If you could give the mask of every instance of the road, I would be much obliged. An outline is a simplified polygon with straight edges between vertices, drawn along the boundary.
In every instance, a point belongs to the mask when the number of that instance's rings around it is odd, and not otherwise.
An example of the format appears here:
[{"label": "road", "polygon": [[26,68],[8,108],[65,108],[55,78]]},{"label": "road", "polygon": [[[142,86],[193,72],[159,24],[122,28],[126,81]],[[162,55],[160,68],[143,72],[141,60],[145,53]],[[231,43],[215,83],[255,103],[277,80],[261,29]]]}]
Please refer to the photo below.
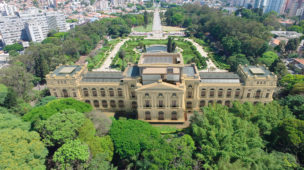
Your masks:
[{"label": "road", "polygon": [[160,9],[156,8],[154,13],[153,22],[152,31],[155,32],[162,32],[161,24],[160,13],[159,15],[159,10]]},{"label": "road", "polygon": [[202,72],[228,72],[227,70],[223,70],[216,67],[216,66],[211,59],[209,59],[207,52],[205,52],[203,48],[197,43],[191,39],[187,38],[185,40],[190,42],[196,47],[198,51],[203,57],[208,58],[207,62],[206,60],[207,65],[207,69],[199,71]]},{"label": "road", "polygon": [[120,49],[123,44],[130,39],[128,37],[127,39],[123,39],[122,41],[117,44],[116,45],[114,48],[107,57],[106,59],[100,68],[95,69],[92,71],[118,71],[115,69],[111,69],[110,66],[112,62],[112,61]]}]

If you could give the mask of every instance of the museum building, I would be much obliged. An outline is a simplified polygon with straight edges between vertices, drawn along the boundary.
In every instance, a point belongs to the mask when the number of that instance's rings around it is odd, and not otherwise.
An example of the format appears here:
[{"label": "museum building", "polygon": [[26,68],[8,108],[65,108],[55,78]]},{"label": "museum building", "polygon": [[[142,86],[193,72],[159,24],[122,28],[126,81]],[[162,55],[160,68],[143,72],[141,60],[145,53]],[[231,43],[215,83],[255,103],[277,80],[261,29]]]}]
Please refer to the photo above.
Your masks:
[{"label": "museum building", "polygon": [[271,102],[273,94],[276,88],[277,76],[262,65],[251,66],[245,65],[239,65],[236,73],[228,72],[199,72],[195,64],[184,64],[181,54],[177,53],[145,53],[141,55],[138,64],[129,64],[124,72],[88,71],[86,65],[60,65],[46,76],[47,84],[52,96],[60,98],[71,97],[83,101],[92,105],[95,109],[99,109],[103,111],[128,113],[137,113],[138,119],[153,123],[182,123],[186,121],[188,113],[192,113],[209,104],[220,104],[230,106],[233,101],[248,102],[256,103],[259,102],[264,103]]}]

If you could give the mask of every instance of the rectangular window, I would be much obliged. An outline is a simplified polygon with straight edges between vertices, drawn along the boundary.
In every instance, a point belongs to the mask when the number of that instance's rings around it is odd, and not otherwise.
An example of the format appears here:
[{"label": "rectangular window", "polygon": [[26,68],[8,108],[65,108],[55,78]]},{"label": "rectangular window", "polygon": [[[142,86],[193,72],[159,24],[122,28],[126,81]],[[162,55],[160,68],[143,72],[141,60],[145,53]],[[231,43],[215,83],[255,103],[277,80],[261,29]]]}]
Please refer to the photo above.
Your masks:
[{"label": "rectangular window", "polygon": [[136,98],[135,93],[133,90],[131,93],[131,98]]},{"label": "rectangular window", "polygon": [[172,107],[177,107],[177,101],[176,100],[172,100]]},{"label": "rectangular window", "polygon": [[159,100],[159,107],[164,107],[163,100]]},{"label": "rectangular window", "polygon": [[147,100],[145,102],[145,107],[150,107],[150,102],[151,101]]},{"label": "rectangular window", "polygon": [[192,98],[192,92],[190,91],[188,91],[188,96],[186,97],[191,98]]},{"label": "rectangular window", "polygon": [[250,93],[247,93],[247,98],[250,98]]},{"label": "rectangular window", "polygon": [[214,97],[214,91],[210,91],[210,97]]},{"label": "rectangular window", "polygon": [[268,93],[267,92],[265,97],[268,98],[269,98],[270,94]]}]

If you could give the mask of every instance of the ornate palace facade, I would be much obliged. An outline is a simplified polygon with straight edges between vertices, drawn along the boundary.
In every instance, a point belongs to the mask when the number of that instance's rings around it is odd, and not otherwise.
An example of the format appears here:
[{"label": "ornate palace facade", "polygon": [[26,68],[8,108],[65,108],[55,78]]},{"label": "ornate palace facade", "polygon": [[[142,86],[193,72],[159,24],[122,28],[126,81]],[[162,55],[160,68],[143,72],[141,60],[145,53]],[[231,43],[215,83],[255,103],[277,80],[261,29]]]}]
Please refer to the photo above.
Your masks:
[{"label": "ornate palace facade", "polygon": [[277,76],[272,73],[264,66],[254,66],[240,65],[236,73],[226,72],[199,72],[195,64],[184,64],[182,56],[178,53],[174,54],[170,53],[146,53],[141,56],[138,64],[129,64],[124,72],[104,72],[88,71],[86,66],[74,65],[60,65],[46,76],[48,89],[50,89],[51,95],[59,98],[66,97],[72,97],[90,104],[97,109],[114,112],[137,112],[138,119],[150,122],[165,123],[183,123],[186,119],[187,113],[192,113],[209,104],[220,104],[230,106],[233,101],[250,102],[256,103],[259,102],[266,103],[272,101],[272,96],[276,88]]}]

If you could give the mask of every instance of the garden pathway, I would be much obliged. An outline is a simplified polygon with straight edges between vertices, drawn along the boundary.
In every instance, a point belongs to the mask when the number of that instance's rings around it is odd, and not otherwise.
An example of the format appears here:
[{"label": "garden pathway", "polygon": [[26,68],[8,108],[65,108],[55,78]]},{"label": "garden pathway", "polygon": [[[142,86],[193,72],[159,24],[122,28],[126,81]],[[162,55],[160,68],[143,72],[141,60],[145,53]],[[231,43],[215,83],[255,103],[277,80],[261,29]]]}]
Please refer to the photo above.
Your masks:
[{"label": "garden pathway", "polygon": [[115,69],[112,69],[110,66],[112,62],[112,61],[120,49],[123,44],[131,38],[127,38],[125,39],[124,39],[120,42],[117,44],[116,45],[107,57],[103,64],[102,63],[101,67],[98,68],[93,70],[94,71],[119,71]]},{"label": "garden pathway", "polygon": [[213,62],[208,56],[207,52],[205,52],[201,45],[200,45],[191,39],[187,38],[185,38],[185,40],[191,42],[197,49],[197,50],[202,56],[203,57],[207,58],[209,60],[206,60],[207,65],[207,69],[202,70],[199,72],[228,72],[227,70],[223,70],[216,67],[216,66]]}]

